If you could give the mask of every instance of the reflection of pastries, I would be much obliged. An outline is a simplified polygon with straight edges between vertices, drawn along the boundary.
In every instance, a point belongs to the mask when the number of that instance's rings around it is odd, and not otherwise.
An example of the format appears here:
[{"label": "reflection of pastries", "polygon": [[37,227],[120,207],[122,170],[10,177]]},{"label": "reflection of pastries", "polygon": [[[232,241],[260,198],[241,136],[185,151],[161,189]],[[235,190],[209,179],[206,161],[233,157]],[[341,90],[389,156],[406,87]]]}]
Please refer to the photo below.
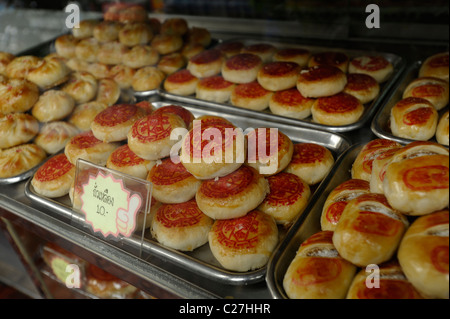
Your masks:
[{"label": "reflection of pastries", "polygon": [[109,65],[113,65],[120,64],[124,60],[124,56],[128,51],[128,47],[121,43],[116,41],[101,43],[98,50],[97,55],[97,61],[101,63]]},{"label": "reflection of pastries", "polygon": [[72,124],[65,121],[55,121],[46,123],[42,126],[38,134],[35,139],[35,143],[39,146],[43,148],[48,154],[54,154],[63,149],[67,143],[71,138],[79,133],[79,129]]},{"label": "reflection of pastries", "polygon": [[347,75],[347,83],[343,91],[343,92],[351,95],[355,97],[363,104],[368,103],[372,101],[379,95],[380,89],[378,82],[374,78],[370,76],[365,74],[352,73]]},{"label": "reflection of pastries", "polygon": [[273,60],[276,61],[280,61],[293,62],[297,63],[300,67],[305,67],[307,64],[311,54],[309,50],[300,48],[282,48],[284,49],[279,49],[273,56]]},{"label": "reflection of pastries", "polygon": [[425,77],[421,77],[423,78],[418,78],[409,83],[405,89],[403,94],[403,98],[410,97],[416,97],[425,99],[432,103],[437,110],[441,110],[443,108],[448,104],[449,100],[449,83],[443,80],[437,78]]},{"label": "reflection of pastries", "polygon": [[41,122],[48,122],[57,120],[61,120],[71,114],[75,106],[75,102],[71,95],[63,91],[59,90],[49,90],[42,93],[37,101],[34,105],[31,110],[33,116]]},{"label": "reflection of pastries", "polygon": [[185,69],[173,73],[167,76],[164,82],[164,88],[167,92],[172,93],[178,95],[188,96],[194,94],[198,83],[198,78],[192,75],[189,70]]},{"label": "reflection of pastries", "polygon": [[196,87],[196,98],[219,103],[223,103],[228,101],[234,88],[235,84],[231,82],[227,81],[220,75],[208,77],[206,78],[200,79]]},{"label": "reflection of pastries", "polygon": [[86,291],[100,298],[109,299],[119,299],[130,298],[137,290],[137,288],[122,280],[98,267],[93,264],[89,264],[86,271]]},{"label": "reflection of pastries", "polygon": [[230,101],[232,105],[253,110],[261,111],[269,107],[269,102],[273,94],[273,92],[265,89],[256,81],[252,82],[239,84],[235,86],[230,96]]},{"label": "reflection of pastries", "polygon": [[262,61],[260,57],[253,54],[246,53],[242,54],[236,54],[226,60],[222,67],[221,73],[225,80],[235,83],[249,83],[255,81],[259,70],[262,66]]},{"label": "reflection of pastries", "polygon": [[122,60],[122,64],[129,67],[136,69],[141,68],[147,66],[156,65],[159,59],[159,53],[155,49],[150,46],[143,44],[145,45],[137,45],[133,47],[127,52],[123,55]]},{"label": "reflection of pastries", "polygon": [[333,66],[339,68],[342,72],[346,73],[348,68],[349,61],[349,57],[343,52],[338,52],[326,51],[324,52],[316,53],[311,56],[308,62],[308,67],[311,67],[321,65],[326,65]]},{"label": "reflection of pastries", "polygon": [[157,65],[158,68],[166,74],[171,74],[179,70],[185,66],[186,65],[186,61],[184,57],[181,53],[177,52],[162,56]]},{"label": "reflection of pastries", "polygon": [[441,117],[438,123],[438,125],[436,131],[436,138],[438,143],[445,145],[449,145],[449,111],[446,111]]},{"label": "reflection of pastries", "polygon": [[304,97],[297,88],[291,88],[291,89],[280,91],[275,92],[272,96],[269,102],[270,111],[274,114],[294,118],[301,119],[305,119],[311,115],[311,109],[314,99]]},{"label": "reflection of pastries", "polygon": [[119,31],[118,38],[119,42],[129,47],[141,44],[145,44],[150,42],[153,37],[153,31],[150,25],[145,23],[131,23],[126,25]]},{"label": "reflection of pastries", "polygon": [[75,72],[70,75],[68,82],[60,89],[67,93],[74,99],[77,104],[85,103],[94,99],[97,93],[98,87],[98,83],[96,78],[91,74],[87,72]]},{"label": "reflection of pastries", "polygon": [[220,73],[225,59],[220,51],[212,49],[206,50],[190,58],[187,65],[187,69],[195,76],[201,78],[216,75]]},{"label": "reflection of pastries", "polygon": [[154,36],[151,42],[151,47],[155,49],[159,54],[163,55],[175,52],[181,49],[183,45],[183,40],[181,36],[173,34],[159,34]]},{"label": "reflection of pastries", "polygon": [[95,116],[107,107],[107,105],[96,101],[80,104],[75,107],[72,113],[69,118],[69,122],[75,125],[78,129],[82,131],[86,131],[90,130],[90,126]]},{"label": "reflection of pastries", "polygon": [[379,83],[385,82],[389,78],[393,72],[393,67],[392,63],[382,56],[358,56],[360,57],[353,58],[349,65],[349,73],[361,73],[366,74],[371,76]]},{"label": "reflection of pastries", "polygon": [[139,157],[132,151],[130,150],[129,146],[126,144],[117,148],[112,152],[108,158],[106,165],[107,168],[113,169],[121,172],[138,178],[145,179],[150,169],[155,165],[155,161],[146,160]]},{"label": "reflection of pastries", "polygon": [[25,112],[31,109],[39,97],[39,89],[36,84],[24,79],[10,79],[5,82],[0,82],[0,113],[6,114],[18,112]]},{"label": "reflection of pastries", "polygon": [[7,178],[19,175],[31,169],[42,162],[46,157],[47,155],[44,150],[40,147],[32,143],[24,144],[5,149],[0,149],[0,178]]},{"label": "reflection of pastries", "polygon": [[257,80],[261,86],[268,90],[273,91],[278,91],[288,89],[296,86],[297,81],[300,69],[299,65],[293,62],[287,62],[282,61],[278,62],[271,62],[264,64],[258,72]]},{"label": "reflection of pastries", "polygon": [[297,89],[301,92],[303,96],[312,98],[332,96],[342,91],[347,83],[347,78],[344,72],[333,66],[321,65],[312,67],[306,70],[302,70],[298,76],[297,85]]},{"label": "reflection of pastries", "polygon": [[312,106],[311,111],[313,120],[319,124],[340,126],[352,124],[358,121],[364,112],[364,107],[358,99],[346,93],[340,93],[335,95],[327,97],[321,97],[316,100]]},{"label": "reflection of pastries", "polygon": [[118,40],[119,33],[123,26],[119,23],[114,21],[102,21],[94,27],[93,32],[93,37],[98,41],[103,43],[105,42],[109,42]]},{"label": "reflection of pastries", "polygon": [[[80,40],[72,35],[70,34],[67,34],[57,37],[54,43],[56,53],[60,56],[68,59],[76,57],[76,51],[75,53],[76,46]],[[74,28],[71,30],[75,30],[78,28]]]},{"label": "reflection of pastries", "polygon": [[419,71],[419,77],[432,77],[439,78],[448,82],[449,80],[449,52],[444,52],[442,53],[438,53],[428,57],[423,63]]},{"label": "reflection of pastries", "polygon": [[96,99],[97,102],[103,103],[109,106],[110,106],[116,103],[119,99],[121,94],[121,90],[119,85],[112,79],[108,78],[105,78],[98,81],[98,89]]},{"label": "reflection of pastries", "polygon": [[31,115],[24,113],[15,113],[4,115],[0,113],[0,149],[3,149],[29,142],[32,139],[38,134],[39,130],[39,123],[37,119]]},{"label": "reflection of pastries", "polygon": [[271,61],[272,57],[275,53],[277,48],[273,45],[268,43],[254,43],[256,44],[251,44],[246,46],[241,49],[241,53],[249,53],[257,55],[260,57],[263,63],[267,63],[267,62]]},{"label": "reflection of pastries", "polygon": [[153,90],[159,88],[165,77],[164,73],[156,67],[152,66],[147,66],[137,70],[133,77],[132,84],[132,88],[136,91],[146,91]]},{"label": "reflection of pastries", "polygon": [[126,25],[133,23],[139,23],[148,22],[148,19],[149,20],[147,11],[140,5],[134,5],[134,4],[128,6],[119,12],[118,21]]}]

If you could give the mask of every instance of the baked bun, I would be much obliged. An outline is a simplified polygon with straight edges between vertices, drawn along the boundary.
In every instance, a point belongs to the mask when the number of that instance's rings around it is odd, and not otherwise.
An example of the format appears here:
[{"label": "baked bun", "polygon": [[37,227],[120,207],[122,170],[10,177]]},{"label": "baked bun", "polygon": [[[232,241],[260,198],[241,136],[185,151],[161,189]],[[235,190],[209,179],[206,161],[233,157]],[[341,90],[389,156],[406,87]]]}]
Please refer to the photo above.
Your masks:
[{"label": "baked bun", "polygon": [[225,80],[235,83],[249,83],[255,81],[257,78],[258,73],[263,64],[262,59],[258,56],[253,54],[247,53],[243,53],[234,55],[226,60],[223,64],[221,71],[221,73]]},{"label": "baked bun", "polygon": [[34,70],[37,67],[42,63],[42,58],[32,55],[23,55],[14,58],[6,67],[6,76],[11,79],[25,79],[30,71]]},{"label": "baked bun", "polygon": [[246,160],[246,164],[256,169],[261,174],[267,176],[276,174],[284,170],[291,161],[293,155],[294,147],[293,143],[289,137],[277,129],[267,128],[257,128],[252,130],[246,135],[248,152],[248,156]]},{"label": "baked bun", "polygon": [[167,76],[165,80],[163,85],[165,90],[170,93],[178,95],[187,96],[195,94],[195,93],[199,79],[193,75],[192,75],[190,71],[186,69],[182,69]]},{"label": "baked bun", "polygon": [[54,121],[43,124],[39,132],[35,138],[34,142],[39,146],[45,150],[47,154],[55,154],[61,150],[65,148],[65,146],[72,137],[80,133],[77,127],[72,124],[65,121]]},{"label": "baked bun", "polygon": [[159,88],[165,77],[165,75],[162,71],[157,68],[153,66],[147,66],[137,70],[133,77],[132,84],[132,88],[136,91],[146,91],[153,90]]},{"label": "baked bun", "polygon": [[187,43],[190,44],[199,44],[206,48],[207,47],[211,44],[211,34],[207,28],[197,27],[191,27],[186,34],[185,38]]},{"label": "baked bun", "polygon": [[187,109],[181,106],[173,104],[169,104],[171,105],[165,105],[160,107],[152,112],[152,115],[155,115],[165,113],[172,113],[177,115],[181,117],[185,124],[187,129],[191,129],[192,123],[195,118],[195,116]]},{"label": "baked bun", "polygon": [[144,7],[141,5],[137,5],[133,4],[128,6],[119,12],[119,14],[118,21],[124,24],[125,25],[134,23],[138,23],[149,22],[149,19],[148,14]]},{"label": "baked bun", "polygon": [[72,124],[76,126],[80,131],[89,131],[92,122],[97,114],[104,110],[107,106],[106,104],[95,101],[91,101],[93,102],[84,103],[77,105],[74,109],[68,120]]},{"label": "baked bun", "polygon": [[220,51],[214,49],[210,49],[202,52],[196,55],[189,59],[188,63],[186,68],[195,76],[201,78],[208,77],[219,74],[222,69],[222,64],[224,63],[225,59]]},{"label": "baked bun", "polygon": [[441,117],[438,123],[438,125],[436,131],[436,139],[438,143],[449,146],[449,111],[446,111]]},{"label": "baked bun", "polygon": [[131,298],[137,290],[137,288],[109,273],[98,267],[93,264],[88,264],[86,271],[86,284],[85,288],[87,292],[99,298],[108,299],[120,299]]},{"label": "baked bun", "polygon": [[82,40],[78,42],[76,46],[75,51],[76,58],[86,62],[97,62],[97,55],[100,48],[100,43],[94,38],[88,38]]},{"label": "baked bun", "polygon": [[113,66],[114,65],[110,65],[103,63],[98,62],[94,62],[92,63],[88,63],[87,67],[83,69],[82,70],[82,71],[86,71],[92,74],[96,79],[100,80],[105,79],[110,77],[110,73]]},{"label": "baked bun", "polygon": [[254,210],[244,216],[239,218],[215,221],[209,233],[209,245],[212,253],[221,266],[228,270],[243,272],[260,268],[264,266],[273,252],[278,242],[278,229],[276,224],[272,217],[264,213]]},{"label": "baked bun", "polygon": [[185,67],[187,62],[184,56],[179,52],[175,52],[170,54],[162,56],[157,65],[158,68],[166,74],[168,75],[173,73]]},{"label": "baked bun", "polygon": [[104,142],[115,142],[127,140],[127,135],[134,123],[146,115],[145,111],[133,104],[117,104],[108,107],[96,115],[91,125],[91,130],[96,138]]},{"label": "baked bun", "polygon": [[269,102],[269,107],[270,111],[274,114],[292,118],[301,119],[305,119],[311,115],[311,109],[314,99],[304,97],[297,88],[292,88],[286,90],[278,91],[273,94]]},{"label": "baked bun", "polygon": [[225,176],[213,179],[203,181],[196,194],[197,203],[200,209],[207,215],[214,219],[227,219],[241,217],[256,208],[262,203],[269,191],[269,186],[268,181],[253,168],[244,165],[235,171]]},{"label": "baked bun", "polygon": [[364,107],[360,101],[353,96],[346,93],[339,93],[332,96],[318,98],[312,106],[311,110],[313,121],[320,124],[335,126],[340,126],[349,125],[355,123],[360,119],[364,112]]},{"label": "baked bun", "polygon": [[121,89],[119,85],[115,82],[115,80],[108,78],[103,78],[105,79],[100,79],[98,82],[98,88],[97,95],[95,100],[108,106],[111,106],[115,104],[119,99],[121,95]]},{"label": "baked bun", "polygon": [[119,33],[123,26],[119,23],[115,21],[102,21],[94,27],[93,32],[93,37],[99,42],[103,43],[110,42],[118,40]]},{"label": "baked bun", "polygon": [[347,73],[349,61],[349,57],[344,52],[340,52],[324,51],[326,52],[321,52],[313,54],[308,61],[308,67],[320,66],[324,65],[333,66],[339,68],[342,72]]},{"label": "baked bun", "polygon": [[[58,36],[54,42],[55,50],[58,55],[64,58],[69,59],[76,57],[76,47],[80,39],[71,34],[65,34],[65,35]],[[76,28],[71,29],[75,31]]]},{"label": "baked bun", "polygon": [[109,143],[103,142],[95,137],[91,131],[87,131],[78,134],[71,138],[65,147],[64,152],[69,160],[72,164],[76,165],[77,159],[82,159],[90,162],[97,165],[104,166],[106,165],[107,160],[110,155],[119,145],[118,143]]},{"label": "baked bun", "polygon": [[343,91],[347,82],[346,74],[336,67],[327,65],[321,65],[300,71],[297,82],[297,89],[301,92],[303,96],[313,98],[331,96]]},{"label": "baked bun", "polygon": [[80,104],[88,102],[95,98],[98,90],[98,82],[96,78],[91,74],[87,72],[73,72],[70,76],[68,82],[60,89],[67,93],[75,100],[76,104]]},{"label": "baked bun", "polygon": [[278,91],[288,89],[296,86],[297,81],[299,73],[301,68],[298,64],[293,62],[288,62],[281,61],[277,62],[269,62],[263,65],[258,72],[257,76],[257,80],[261,86],[267,90],[272,91]]},{"label": "baked bun", "polygon": [[438,78],[444,80],[448,82],[449,80],[449,52],[444,52],[442,53],[438,53],[429,57],[425,60],[420,68],[419,73],[419,77],[431,77]]},{"label": "baked bun", "polygon": [[187,61],[194,56],[204,51],[206,49],[199,43],[187,43],[182,47],[181,52],[182,55],[186,60]]},{"label": "baked bun", "polygon": [[199,209],[195,200],[174,204],[163,204],[157,211],[152,221],[151,232],[152,236],[160,243],[165,246],[181,251],[192,251],[208,242],[208,235],[214,221]]},{"label": "baked bun", "polygon": [[360,56],[352,59],[349,65],[348,69],[349,73],[361,73],[366,74],[371,76],[379,83],[385,82],[392,75],[393,71],[393,67],[392,63],[388,61],[385,57],[381,56]]},{"label": "baked bun", "polygon": [[6,68],[9,63],[16,57],[14,54],[8,52],[0,51],[0,75],[2,75],[6,76]]},{"label": "baked bun", "polygon": [[273,61],[278,61],[293,62],[298,64],[302,68],[307,66],[311,53],[309,50],[301,48],[291,48],[287,47],[289,48],[284,48],[277,50],[273,56]]},{"label": "baked bun", "polygon": [[19,145],[30,141],[38,134],[39,130],[39,123],[37,119],[31,115],[24,113],[15,113],[4,115],[0,113],[0,149],[3,149]]},{"label": "baked bun", "polygon": [[329,172],[334,164],[334,158],[331,152],[323,146],[313,143],[299,143],[294,145],[294,149],[291,161],[284,171],[286,172],[293,173],[302,179],[309,185],[313,185],[322,181]]},{"label": "baked bun", "polygon": [[0,82],[0,113],[7,114],[11,113],[24,112],[30,110],[38,99],[40,94],[39,89],[36,84],[24,79],[10,79],[5,82]]},{"label": "baked bun", "polygon": [[93,33],[95,26],[96,26],[100,23],[98,20],[92,19],[88,19],[80,21],[78,28],[72,28],[72,34],[74,38],[79,39],[83,39],[91,37],[93,37]]},{"label": "baked bun", "polygon": [[422,295],[427,298],[434,298],[449,299],[449,274],[447,256],[449,249],[449,210],[443,210],[424,216],[417,218],[408,229],[403,238],[398,251],[398,260],[407,278]]},{"label": "baked bun", "polygon": [[195,94],[196,94],[196,98],[209,101],[220,103],[224,103],[229,101],[232,92],[235,86],[235,84],[226,80],[220,75],[215,75],[217,76],[213,76],[201,79],[197,84]]},{"label": "baked bun", "polygon": [[379,265],[379,269],[377,269],[379,276],[378,287],[373,282],[373,286],[367,285],[368,274],[368,270],[360,270],[354,278],[347,294],[347,299],[424,299],[420,294],[408,280],[405,276],[402,269],[397,261],[393,260]]},{"label": "baked bun", "polygon": [[88,71],[90,66],[91,66],[91,63],[88,62],[80,59],[76,57],[65,60],[68,68],[73,71]]},{"label": "baked bun", "polygon": [[394,255],[409,224],[405,216],[391,207],[383,194],[363,194],[348,202],[340,218],[333,235],[333,243],[341,256],[355,265],[362,267],[372,264],[379,264],[390,260]]},{"label": "baked bun", "polygon": [[320,223],[321,223],[321,230],[326,231],[334,231],[345,208],[349,201],[361,195],[370,193],[370,186],[368,181],[357,179],[350,179],[340,184],[329,193],[323,206]]},{"label": "baked bun", "polygon": [[30,81],[36,84],[40,89],[45,90],[54,87],[63,83],[67,81],[70,70],[65,63],[59,58],[52,57],[54,58],[47,58],[43,59],[39,65],[28,73],[26,78]]},{"label": "baked bun", "polygon": [[201,185],[201,181],[196,179],[193,175],[188,172],[181,162],[175,163],[169,158],[166,158],[152,167],[147,176],[147,178],[152,184],[152,196],[160,202],[169,204],[182,203],[190,200],[194,198],[198,189]]},{"label": "baked bun", "polygon": [[370,191],[373,193],[378,193],[383,194],[384,192],[383,187],[383,183],[387,166],[389,165],[393,157],[394,157],[398,150],[400,150],[402,146],[397,146],[399,147],[389,148],[376,155],[373,159],[372,164],[370,180]]},{"label": "baked bun", "polygon": [[226,42],[218,44],[215,48],[216,49],[222,52],[223,55],[228,59],[233,56],[239,54],[244,46],[244,44],[240,41],[229,41],[231,42]]},{"label": "baked bun", "polygon": [[448,105],[449,99],[449,83],[443,80],[436,78],[426,77],[422,77],[414,80],[408,84],[403,93],[403,98],[412,97],[422,98],[427,100],[434,105],[434,106],[438,111],[442,109]]},{"label": "baked bun", "polygon": [[44,161],[47,155],[43,149],[35,144],[31,143],[26,144],[21,144],[10,148],[4,149],[0,149],[0,178],[8,178],[12,177],[17,176],[28,171]]},{"label": "baked bun", "polygon": [[136,45],[149,43],[152,39],[154,35],[152,29],[150,25],[146,23],[130,23],[125,25],[121,28],[119,32],[118,37],[119,42],[126,46],[131,47]]},{"label": "baked bun", "polygon": [[138,45],[134,46],[124,53],[122,57],[122,64],[128,67],[135,69],[143,68],[143,67],[156,65],[160,58],[160,55],[155,49],[148,45],[142,44],[144,45]]},{"label": "baked bun", "polygon": [[38,168],[31,181],[31,183],[37,193],[45,197],[54,198],[63,196],[68,194],[72,183],[75,177],[76,166],[67,159],[65,154],[61,153],[50,158],[42,165]]},{"label": "baked bun", "polygon": [[162,114],[149,115],[135,122],[132,126],[128,133],[128,144],[131,150],[139,157],[150,160],[157,160],[169,156],[172,148],[177,142],[177,140],[170,139],[172,130],[179,128],[186,128],[185,123],[181,117],[172,113],[160,113]]},{"label": "baked bun", "polygon": [[128,144],[125,144],[115,149],[110,155],[107,160],[106,167],[141,179],[146,179],[148,173],[151,168],[155,165],[155,161],[145,160],[139,157],[129,148]]},{"label": "baked bun", "polygon": [[270,62],[277,49],[274,45],[267,43],[255,43],[257,44],[252,44],[245,46],[241,49],[241,53],[248,53],[258,55],[261,59],[263,63],[265,63]]},{"label": "baked bun", "polygon": [[255,80],[254,82],[239,84],[235,86],[230,96],[230,101],[232,105],[252,110],[259,111],[265,110],[269,106],[269,102],[274,92],[265,89]]},{"label": "baked bun", "polygon": [[390,128],[394,136],[414,140],[421,140],[423,141],[431,139],[435,135],[438,119],[438,114],[433,104],[422,98],[408,97],[397,102],[392,108],[390,114]]},{"label": "baked bun", "polygon": [[97,55],[97,61],[104,64],[109,65],[113,65],[120,64],[124,60],[123,56],[128,52],[129,48],[125,45],[117,41],[101,43],[98,50]]},{"label": "baked bun", "polygon": [[289,298],[294,299],[344,299],[348,289],[357,270],[357,268],[339,255],[332,242],[333,231],[321,231],[311,236],[301,244],[294,258],[289,265],[283,279],[283,288]]},{"label": "baked bun", "polygon": [[277,224],[289,227],[300,214],[302,214],[309,200],[311,193],[309,185],[307,184],[297,176],[290,173],[282,172],[274,175],[266,177],[268,181],[270,190],[263,202],[259,205],[257,209],[262,212],[272,216],[275,220]]},{"label": "baked bun", "polygon": [[379,95],[380,89],[379,83],[372,77],[366,74],[352,73],[347,75],[347,83],[344,88],[343,92],[351,95],[357,98],[362,104],[366,104],[374,100]]},{"label": "baked bun", "polygon": [[128,89],[131,87],[132,83],[133,77],[136,71],[132,68],[123,64],[119,64],[112,67],[109,72],[109,77],[115,81],[119,86],[122,89]]},{"label": "baked bun", "polygon": [[186,20],[182,18],[169,18],[165,20],[164,20],[162,24],[161,23],[161,28],[160,32],[163,34],[173,34],[181,36],[187,33],[189,29],[188,24]]},{"label": "baked bun", "polygon": [[71,95],[64,91],[55,89],[53,90],[49,90],[42,93],[37,101],[34,105],[31,110],[32,114],[35,118],[41,122],[47,122],[61,120],[65,118],[71,114],[75,107],[75,102]]},{"label": "baked bun", "polygon": [[164,55],[172,53],[178,51],[182,48],[183,44],[183,40],[181,36],[174,34],[158,34],[153,37],[153,38],[151,42],[151,47],[155,49],[160,55]]}]

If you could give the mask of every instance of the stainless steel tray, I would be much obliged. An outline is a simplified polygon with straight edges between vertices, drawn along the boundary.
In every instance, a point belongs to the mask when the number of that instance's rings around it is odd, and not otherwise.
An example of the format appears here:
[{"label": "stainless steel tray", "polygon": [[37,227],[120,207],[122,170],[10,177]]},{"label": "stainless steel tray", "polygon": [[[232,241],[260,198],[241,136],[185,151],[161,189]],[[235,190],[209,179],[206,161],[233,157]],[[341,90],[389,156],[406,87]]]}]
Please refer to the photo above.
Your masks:
[{"label": "stainless steel tray", "polygon": [[[266,267],[257,270],[242,273],[229,271],[220,266],[213,256],[207,244],[203,245],[192,252],[185,253],[174,250],[161,245],[149,235],[146,235],[141,247],[141,238],[137,236],[128,238],[121,238],[121,244],[136,250],[142,249],[144,253],[156,255],[195,273],[220,282],[233,285],[248,284],[263,281],[266,273]],[[184,107],[192,112],[196,117],[200,115],[213,115],[222,116],[244,130],[249,127],[270,127],[277,128],[291,138],[294,143],[307,142],[313,142],[328,148],[336,159],[350,147],[350,142],[344,137],[338,134],[324,131],[312,130],[308,128],[297,127],[293,127],[283,124],[242,117],[232,113],[223,113],[201,107],[201,106],[185,104],[174,101],[152,101],[153,105],[158,108],[165,105],[176,104]],[[71,206],[70,199],[68,195],[55,199],[50,199],[39,195],[34,190],[29,179],[25,186],[25,195],[33,201],[50,209],[55,212],[62,220],[69,221],[73,218],[80,218],[82,217],[74,215]],[[283,241],[286,231],[280,228],[280,241]]]},{"label": "stainless steel tray", "polygon": [[[163,84],[161,85],[159,94],[164,97],[181,102],[190,103],[194,103],[220,111],[226,111],[230,110],[243,116],[278,122],[293,125],[335,132],[346,132],[355,130],[362,127],[367,121],[371,119],[383,101],[385,96],[401,75],[404,70],[406,64],[403,58],[395,54],[384,52],[373,52],[344,48],[309,45],[303,45],[297,42],[293,43],[285,42],[278,42],[270,40],[260,40],[241,38],[237,38],[226,41],[228,42],[235,41],[239,41],[247,45],[258,43],[270,43],[278,48],[289,47],[298,47],[307,49],[312,53],[327,51],[337,51],[346,53],[350,58],[367,54],[376,54],[381,55],[391,62],[394,67],[394,71],[390,79],[380,85],[380,94],[375,100],[365,105],[364,113],[356,123],[342,126],[335,126],[325,125],[313,122],[311,117],[301,120],[273,114],[269,111],[256,111],[234,106],[230,103],[217,103],[198,99],[193,96],[182,96],[173,94],[168,92],[163,89]],[[145,95],[145,92],[140,93]]]},{"label": "stainless steel tray", "polygon": [[[379,109],[372,121],[371,126],[371,131],[379,137],[396,141],[402,144],[406,144],[415,140],[398,137],[393,135],[390,128],[390,114],[391,110],[396,103],[401,100],[404,91],[409,83],[418,77],[418,73],[423,61],[416,61],[407,69],[403,78],[395,86],[391,93],[387,96],[387,100],[383,107]],[[448,105],[439,111],[439,118],[449,109]],[[434,136],[431,141],[437,142]]]}]

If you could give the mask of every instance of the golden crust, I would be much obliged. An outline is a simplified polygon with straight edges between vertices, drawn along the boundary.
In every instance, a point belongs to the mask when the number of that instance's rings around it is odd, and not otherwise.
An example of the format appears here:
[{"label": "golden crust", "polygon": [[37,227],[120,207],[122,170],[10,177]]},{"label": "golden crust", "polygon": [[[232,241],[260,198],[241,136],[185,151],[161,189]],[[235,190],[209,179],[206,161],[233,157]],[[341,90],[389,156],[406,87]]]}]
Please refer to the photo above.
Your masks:
[{"label": "golden crust", "polygon": [[0,113],[0,136],[2,137],[0,140],[0,149],[4,149],[26,143],[30,141],[38,134],[39,130],[39,123],[37,119],[31,115],[24,113],[15,113],[4,115]]},{"label": "golden crust", "polygon": [[43,123],[52,121],[61,120],[65,118],[72,113],[75,107],[75,102],[71,95],[63,91],[59,90],[49,90],[42,93],[37,101],[33,106],[31,110],[34,117]]},{"label": "golden crust", "polygon": [[64,121],[52,121],[44,124],[41,128],[34,141],[37,145],[41,147],[49,154],[54,154],[58,152],[63,149],[69,140],[74,136],[80,133],[76,126],[68,122]]},{"label": "golden crust", "polygon": [[449,80],[449,52],[441,52],[443,53],[438,53],[428,57],[423,63],[419,71],[419,77],[432,77],[439,78],[448,82]]},{"label": "golden crust", "polygon": [[0,150],[0,178],[7,178],[17,176],[33,168],[39,164],[44,161],[47,155],[43,149],[35,144],[31,143],[23,144],[6,149]]},{"label": "golden crust", "polygon": [[40,94],[39,89],[37,85],[27,80],[23,79],[10,79],[4,82],[0,82],[0,113],[7,114],[21,112],[25,112],[31,109],[38,99]]}]

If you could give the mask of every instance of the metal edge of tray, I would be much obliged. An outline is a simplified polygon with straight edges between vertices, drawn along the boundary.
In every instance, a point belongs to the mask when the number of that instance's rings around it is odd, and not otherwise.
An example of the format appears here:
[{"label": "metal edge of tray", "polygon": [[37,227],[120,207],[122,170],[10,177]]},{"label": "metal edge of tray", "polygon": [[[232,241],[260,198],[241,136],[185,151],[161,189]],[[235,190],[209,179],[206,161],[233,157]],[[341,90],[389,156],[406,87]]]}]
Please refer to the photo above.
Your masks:
[{"label": "metal edge of tray", "polygon": [[[423,61],[415,61],[406,70],[403,77],[395,86],[387,97],[386,102],[378,111],[374,117],[371,124],[371,129],[374,134],[379,137],[395,141],[404,144],[410,143],[416,141],[416,140],[404,138],[393,135],[388,127],[390,119],[390,111],[396,103],[402,99],[403,91],[410,82],[418,77],[418,72]],[[449,109],[448,105],[438,112],[440,119],[442,114]],[[429,140],[437,143],[435,136]],[[450,146],[441,144],[448,149]]]},{"label": "metal edge of tray", "polygon": [[322,45],[306,44],[288,41],[280,42],[275,42],[269,39],[260,39],[234,38],[223,42],[225,43],[236,41],[250,42],[260,42],[271,43],[280,47],[292,46],[305,48],[318,51],[323,50],[328,50],[352,53],[351,56],[367,54],[380,54],[387,58],[394,65],[394,72],[390,79],[381,85],[381,92],[375,100],[364,106],[365,110],[361,118],[356,122],[352,124],[340,126],[334,126],[315,123],[310,119],[296,119],[274,114],[267,111],[257,111],[235,106],[229,103],[220,103],[197,99],[195,96],[183,96],[170,93],[163,89],[163,83],[161,83],[159,90],[159,94],[164,97],[181,102],[188,103],[194,103],[221,110],[231,110],[244,116],[257,118],[299,126],[339,133],[352,131],[361,128],[377,111],[387,95],[398,80],[402,75],[406,66],[406,62],[404,58],[395,54],[386,52],[357,50],[348,48],[332,47]]},{"label": "metal edge of tray", "polygon": [[338,159],[337,163],[332,170],[320,185],[309,204],[305,210],[306,214],[293,225],[286,235],[285,240],[278,246],[276,251],[270,258],[267,265],[266,277],[266,281],[269,291],[273,298],[278,299],[289,299],[284,291],[283,284],[283,279],[289,265],[296,253],[301,243],[306,239],[321,229],[320,224],[320,220],[323,206],[329,193],[341,183],[350,178],[350,173],[351,165],[364,144],[355,144],[350,148]]},{"label": "metal edge of tray", "polygon": [[6,178],[0,178],[0,185],[5,185],[14,184],[22,181],[27,179],[27,178],[31,177],[40,165],[47,160],[47,158],[43,160],[43,161],[32,168],[22,173],[15,176],[10,177]]}]

